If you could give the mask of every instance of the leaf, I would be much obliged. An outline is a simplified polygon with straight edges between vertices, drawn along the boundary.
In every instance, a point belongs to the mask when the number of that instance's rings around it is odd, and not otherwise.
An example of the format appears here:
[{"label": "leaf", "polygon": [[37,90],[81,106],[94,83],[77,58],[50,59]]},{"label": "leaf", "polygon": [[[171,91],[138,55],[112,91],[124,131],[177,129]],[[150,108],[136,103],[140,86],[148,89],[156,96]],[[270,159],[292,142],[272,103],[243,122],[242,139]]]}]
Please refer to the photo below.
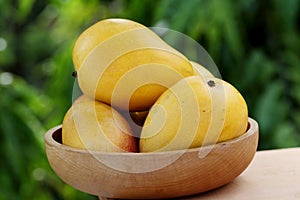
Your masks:
[{"label": "leaf", "polygon": [[18,16],[19,22],[23,22],[28,14],[29,14],[33,6],[35,0],[19,0],[18,3]]},{"label": "leaf", "polygon": [[274,63],[268,58],[266,56],[263,52],[258,50],[254,50],[249,56],[245,65],[243,69],[243,78],[239,80],[239,84],[244,88],[254,83],[256,84],[254,85],[268,85],[270,80],[274,77],[277,70],[276,69],[277,67],[275,63]]},{"label": "leaf", "polygon": [[220,34],[225,36],[225,39],[232,52],[233,56],[237,59],[241,58],[243,56],[244,52],[244,51],[241,40],[238,25],[236,20],[235,4],[232,3],[232,1],[225,1],[213,0],[212,3],[213,3],[212,12],[215,14],[213,15],[216,25],[220,26],[219,31],[222,33]]},{"label": "leaf", "polygon": [[272,142],[267,138],[272,138],[275,130],[276,130],[278,125],[285,121],[288,114],[289,106],[283,100],[282,102],[283,85],[280,81],[276,81],[269,84],[258,99],[255,107],[254,114],[255,119],[259,122],[261,137],[261,141],[260,148],[269,148],[272,146]]},{"label": "leaf", "polygon": [[273,147],[271,148],[281,148],[298,147],[300,144],[299,139],[299,135],[295,135],[296,131],[294,127],[290,122],[286,121],[279,124],[276,129],[273,129],[274,132],[271,139],[273,144]]}]

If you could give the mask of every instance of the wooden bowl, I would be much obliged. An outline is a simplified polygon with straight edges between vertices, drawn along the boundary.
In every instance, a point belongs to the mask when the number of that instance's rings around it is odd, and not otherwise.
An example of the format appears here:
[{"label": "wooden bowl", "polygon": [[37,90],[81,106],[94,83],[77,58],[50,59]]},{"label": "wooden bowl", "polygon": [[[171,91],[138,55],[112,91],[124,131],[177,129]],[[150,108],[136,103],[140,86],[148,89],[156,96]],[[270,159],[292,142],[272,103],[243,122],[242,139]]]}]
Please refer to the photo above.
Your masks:
[{"label": "wooden bowl", "polygon": [[124,199],[154,199],[180,197],[199,193],[219,187],[228,183],[242,173],[250,163],[254,156],[258,145],[258,123],[249,117],[249,124],[247,132],[240,137],[224,142],[213,145],[197,148],[185,150],[149,153],[108,153],[96,151],[91,151],[74,148],[61,144],[61,126],[54,127],[45,134],[45,142],[46,152],[50,165],[58,176],[68,184],[81,191],[101,197],[101,199],[111,198]]}]

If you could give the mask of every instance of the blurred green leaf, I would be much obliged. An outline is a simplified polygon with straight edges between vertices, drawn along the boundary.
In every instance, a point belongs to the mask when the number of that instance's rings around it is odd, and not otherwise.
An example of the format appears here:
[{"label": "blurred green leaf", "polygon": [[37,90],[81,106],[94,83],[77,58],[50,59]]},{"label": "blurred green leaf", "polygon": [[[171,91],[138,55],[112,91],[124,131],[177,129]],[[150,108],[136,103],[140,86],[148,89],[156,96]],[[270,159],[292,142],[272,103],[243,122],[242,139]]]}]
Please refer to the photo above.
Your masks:
[{"label": "blurred green leaf", "polygon": [[19,0],[18,3],[18,13],[17,11],[18,16],[17,17],[19,22],[23,22],[24,18],[25,19],[28,14],[29,13],[31,12],[33,4],[34,4],[34,0]]},{"label": "blurred green leaf", "polygon": [[282,148],[295,147],[299,146],[299,135],[295,134],[297,133],[293,125],[289,122],[283,122],[285,123],[280,123],[274,130],[274,132],[271,137],[270,137],[273,144],[274,148]]}]

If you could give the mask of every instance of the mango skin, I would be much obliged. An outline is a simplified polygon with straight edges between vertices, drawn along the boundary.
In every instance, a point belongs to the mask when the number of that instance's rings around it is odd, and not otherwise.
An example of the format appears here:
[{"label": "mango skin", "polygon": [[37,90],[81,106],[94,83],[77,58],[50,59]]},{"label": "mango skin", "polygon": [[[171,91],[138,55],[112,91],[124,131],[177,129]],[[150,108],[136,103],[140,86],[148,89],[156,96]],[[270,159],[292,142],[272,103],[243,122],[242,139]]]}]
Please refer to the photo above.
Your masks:
[{"label": "mango skin", "polygon": [[215,77],[211,72],[200,64],[194,61],[190,61],[193,67],[193,75],[196,75],[207,78],[211,78]]},{"label": "mango skin", "polygon": [[230,84],[218,78],[211,78],[205,79],[198,76],[192,76],[181,80],[164,92],[150,110],[141,133],[140,143],[139,144],[140,152],[148,152],[161,151],[178,150],[198,147],[217,143],[238,137],[246,132],[248,121],[248,112],[247,105],[244,99],[237,89]]},{"label": "mango skin", "polygon": [[179,52],[167,44],[153,32],[146,27],[130,20],[120,19],[108,19],[99,22],[93,25],[80,35],[73,49],[73,60],[77,74],[79,86],[83,92],[91,98],[103,102],[119,109],[133,111],[141,111],[148,110],[162,93],[169,87],[181,79],[193,75],[193,67],[187,58]]},{"label": "mango skin", "polygon": [[103,103],[85,99],[83,101],[79,101],[72,105],[65,115],[62,124],[62,143],[71,147],[92,150],[107,152],[137,152],[138,150],[136,138],[133,137],[131,128],[125,119],[115,110],[109,106]]},{"label": "mango skin", "polygon": [[113,19],[108,19],[102,20],[89,27],[85,30],[80,35],[76,41],[74,46],[73,49],[72,57],[75,69],[75,70],[79,70],[79,69],[87,56],[95,47],[104,41],[122,32],[138,28],[144,28],[144,26],[140,24],[130,20],[120,19],[117,18]]}]

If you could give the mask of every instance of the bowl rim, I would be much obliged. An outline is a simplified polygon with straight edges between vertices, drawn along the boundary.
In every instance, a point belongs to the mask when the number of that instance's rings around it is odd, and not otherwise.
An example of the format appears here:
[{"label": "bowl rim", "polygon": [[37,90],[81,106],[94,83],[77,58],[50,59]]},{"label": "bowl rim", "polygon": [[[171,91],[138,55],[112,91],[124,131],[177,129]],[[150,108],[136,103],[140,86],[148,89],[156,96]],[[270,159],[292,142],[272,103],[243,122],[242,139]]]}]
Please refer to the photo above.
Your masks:
[{"label": "bowl rim", "polygon": [[132,156],[152,155],[171,154],[176,154],[186,152],[195,152],[195,151],[199,152],[200,148],[202,150],[210,149],[218,147],[227,145],[228,144],[237,142],[255,133],[258,128],[258,123],[253,119],[249,117],[248,118],[248,128],[246,132],[240,136],[232,139],[214,144],[208,145],[203,146],[194,148],[178,150],[163,151],[157,152],[108,152],[92,150],[82,149],[69,146],[63,144],[57,141],[53,138],[53,134],[58,131],[61,131],[62,127],[62,125],[61,124],[54,127],[48,130],[45,134],[44,138],[44,142],[46,145],[58,148],[64,148],[64,150],[80,153],[86,153],[90,154],[91,153],[101,155],[110,155],[115,156],[113,155]]}]

